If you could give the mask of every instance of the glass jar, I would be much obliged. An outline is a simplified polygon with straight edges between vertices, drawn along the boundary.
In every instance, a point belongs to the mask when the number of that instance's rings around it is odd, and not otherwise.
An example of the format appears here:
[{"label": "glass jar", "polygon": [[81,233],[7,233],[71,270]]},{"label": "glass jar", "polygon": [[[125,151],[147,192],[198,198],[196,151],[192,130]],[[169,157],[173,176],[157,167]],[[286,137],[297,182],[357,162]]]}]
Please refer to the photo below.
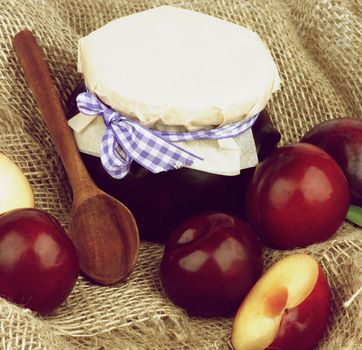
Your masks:
[{"label": "glass jar", "polygon": [[[244,200],[248,182],[252,176],[254,168],[244,169],[236,176],[224,176],[187,168],[154,174],[133,161],[130,171],[126,177],[120,180],[114,179],[104,170],[99,157],[81,153],[82,159],[90,175],[99,187],[125,204],[131,211],[135,217],[139,228],[141,239],[164,242],[167,238],[172,228],[184,219],[201,212],[210,211],[222,211],[245,217]],[[262,110],[252,129],[258,155],[259,161],[263,159],[276,148],[280,138],[280,134],[273,126],[267,113]],[[68,119],[77,114],[76,97],[79,93],[86,91],[85,86],[82,82],[70,96],[67,102],[68,111],[67,115]]]}]

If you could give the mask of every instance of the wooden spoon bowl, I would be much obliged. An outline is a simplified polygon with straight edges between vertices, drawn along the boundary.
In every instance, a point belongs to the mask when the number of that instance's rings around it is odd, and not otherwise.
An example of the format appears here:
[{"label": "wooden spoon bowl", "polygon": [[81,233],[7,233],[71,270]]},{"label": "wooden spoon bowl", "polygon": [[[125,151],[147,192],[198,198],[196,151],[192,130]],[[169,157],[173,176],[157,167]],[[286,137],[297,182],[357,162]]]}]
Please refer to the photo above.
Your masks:
[{"label": "wooden spoon bowl", "polygon": [[[73,205],[72,212],[72,217],[69,234],[76,246],[80,248],[81,252],[81,268],[84,273],[97,282],[106,285],[115,283],[127,276],[132,270],[137,260],[139,240],[138,242],[138,235],[134,234],[135,226],[135,222],[131,219],[131,214],[123,204],[107,194],[101,191],[97,191],[94,195]],[[90,242],[95,242],[91,247]]]},{"label": "wooden spoon bowl", "polygon": [[133,269],[137,261],[139,248],[139,238],[137,226],[133,216],[126,206],[98,188],[91,179],[81,159],[73,136],[69,128],[55,87],[50,76],[46,63],[32,33],[28,29],[18,33],[13,39],[13,43],[16,53],[24,71],[25,77],[30,87],[54,142],[58,153],[61,158],[70,181],[73,193],[73,202],[69,235],[72,239],[77,249],[81,271],[94,281],[106,285],[113,284],[124,280]]}]

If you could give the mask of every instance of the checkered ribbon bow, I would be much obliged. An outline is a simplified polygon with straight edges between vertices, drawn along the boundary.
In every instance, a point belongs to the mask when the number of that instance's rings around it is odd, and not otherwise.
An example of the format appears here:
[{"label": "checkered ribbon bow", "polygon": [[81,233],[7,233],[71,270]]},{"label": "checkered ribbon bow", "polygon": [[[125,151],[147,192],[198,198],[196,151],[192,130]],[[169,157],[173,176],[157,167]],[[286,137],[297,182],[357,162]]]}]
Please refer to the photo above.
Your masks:
[{"label": "checkered ribbon bow", "polygon": [[120,179],[127,175],[131,166],[132,161],[134,160],[153,173],[156,173],[184,166],[191,166],[195,160],[203,160],[202,158],[174,144],[173,142],[184,141],[188,141],[198,139],[218,139],[234,137],[249,129],[257,119],[258,115],[249,118],[241,122],[210,130],[203,130],[191,132],[164,132],[148,129],[137,122],[129,119],[105,105],[95,96],[87,91],[77,96],[77,104],[79,111],[83,114],[91,116],[97,115],[102,116],[106,127],[106,131],[102,138],[101,151],[101,161],[104,168],[112,177]]}]

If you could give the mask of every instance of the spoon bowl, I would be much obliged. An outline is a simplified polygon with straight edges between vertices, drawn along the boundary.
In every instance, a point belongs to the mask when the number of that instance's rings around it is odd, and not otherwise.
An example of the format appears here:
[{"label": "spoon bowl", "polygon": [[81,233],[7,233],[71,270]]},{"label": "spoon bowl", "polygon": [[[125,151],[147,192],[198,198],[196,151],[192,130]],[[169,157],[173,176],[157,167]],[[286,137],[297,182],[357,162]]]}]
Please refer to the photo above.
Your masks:
[{"label": "spoon bowl", "polygon": [[[106,193],[99,191],[100,192],[78,203],[73,204],[69,234],[75,245],[80,248],[82,265],[82,271],[90,278],[102,284],[111,284],[119,282],[119,275],[124,278],[130,274],[136,262],[138,253],[138,236],[133,233],[135,224],[129,211],[124,205]],[[124,239],[119,239],[121,232]],[[96,218],[103,218],[100,220],[93,220]],[[90,242],[97,242],[97,244],[90,244]],[[88,227],[90,222],[93,227]]]},{"label": "spoon bowl", "polygon": [[69,178],[73,193],[73,202],[69,234],[76,247],[82,272],[92,280],[103,285],[110,285],[124,280],[134,268],[137,261],[139,248],[139,240],[138,229],[134,217],[127,207],[98,188],[91,179],[81,159],[73,136],[68,126],[58,93],[53,83],[45,61],[33,35],[29,30],[24,30],[14,36],[13,45],[20,63],[23,68],[25,77],[31,89]]}]

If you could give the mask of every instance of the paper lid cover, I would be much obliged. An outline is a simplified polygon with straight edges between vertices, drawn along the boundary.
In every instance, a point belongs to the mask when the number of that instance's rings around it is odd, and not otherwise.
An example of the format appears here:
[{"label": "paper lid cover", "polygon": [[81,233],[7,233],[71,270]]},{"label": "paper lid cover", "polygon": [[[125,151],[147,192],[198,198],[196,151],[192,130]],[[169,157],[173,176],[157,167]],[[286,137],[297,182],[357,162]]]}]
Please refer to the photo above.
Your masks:
[{"label": "paper lid cover", "polygon": [[269,50],[257,34],[248,29],[232,23],[197,12],[169,6],[163,6],[118,19],[111,22],[80,39],[78,54],[78,70],[83,74],[87,88],[109,106],[127,116],[137,120],[149,127],[164,130],[170,129],[177,130],[181,129],[190,131],[233,123],[254,115],[262,110],[271,96],[280,87],[280,80],[277,69]]}]

